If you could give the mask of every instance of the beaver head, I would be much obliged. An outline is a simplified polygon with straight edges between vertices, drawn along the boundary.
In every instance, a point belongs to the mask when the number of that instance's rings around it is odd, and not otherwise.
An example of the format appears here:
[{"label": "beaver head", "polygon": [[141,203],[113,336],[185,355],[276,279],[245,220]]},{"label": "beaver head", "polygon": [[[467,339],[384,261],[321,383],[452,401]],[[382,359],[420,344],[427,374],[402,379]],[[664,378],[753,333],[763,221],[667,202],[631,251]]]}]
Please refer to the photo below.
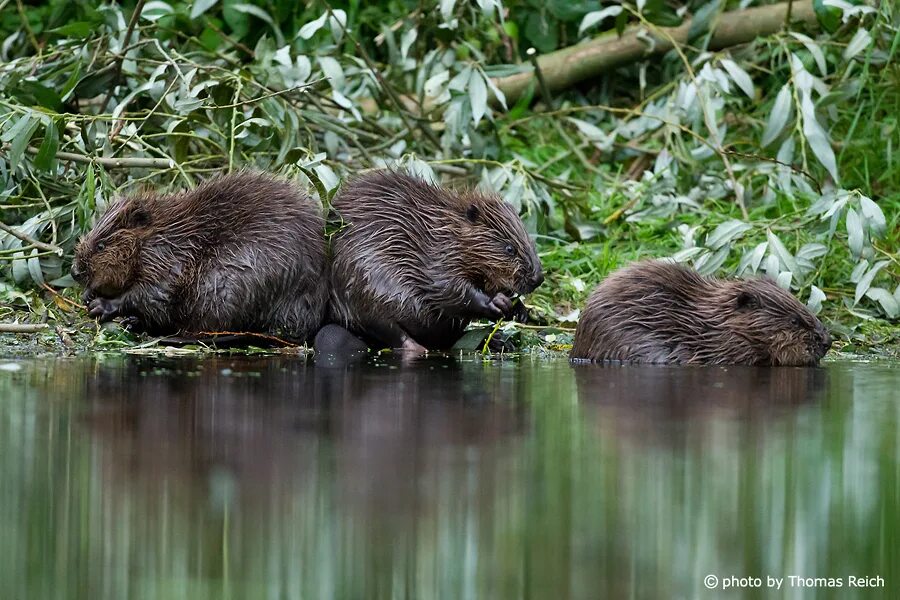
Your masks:
[{"label": "beaver head", "polygon": [[520,218],[512,206],[497,196],[470,192],[460,196],[461,208],[464,212],[461,229],[459,233],[461,266],[466,274],[466,278],[490,295],[498,293],[515,294],[527,294],[541,285],[544,280],[540,259],[537,255],[535,244],[526,231]]},{"label": "beaver head", "polygon": [[140,273],[140,262],[141,248],[152,227],[151,196],[140,195],[133,197],[120,199],[113,204],[89,233],[82,237],[75,249],[75,256],[71,270],[72,277],[85,287],[85,300],[96,296],[110,298],[118,296],[134,284]]},{"label": "beaver head", "polygon": [[747,346],[739,351],[753,353],[755,360],[734,362],[779,366],[815,365],[826,354],[832,343],[831,337],[821,322],[791,294],[769,279],[749,279],[723,282],[719,288],[724,298],[717,298],[708,310],[715,312],[721,325],[729,334],[746,342]]}]

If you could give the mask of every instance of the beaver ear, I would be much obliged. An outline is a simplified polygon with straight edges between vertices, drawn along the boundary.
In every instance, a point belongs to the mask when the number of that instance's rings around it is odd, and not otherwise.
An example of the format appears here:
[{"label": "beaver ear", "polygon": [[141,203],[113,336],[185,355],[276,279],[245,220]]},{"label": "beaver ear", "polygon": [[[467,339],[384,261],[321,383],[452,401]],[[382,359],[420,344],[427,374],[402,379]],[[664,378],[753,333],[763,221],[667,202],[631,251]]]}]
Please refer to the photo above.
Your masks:
[{"label": "beaver ear", "polygon": [[472,204],[467,207],[466,212],[466,216],[469,221],[473,223],[477,222],[478,218],[480,214],[480,209],[474,204]]},{"label": "beaver ear", "polygon": [[758,297],[750,291],[741,291],[737,298],[737,307],[740,309],[757,309],[760,305]]},{"label": "beaver ear", "polygon": [[134,210],[130,216],[129,221],[129,225],[133,227],[145,227],[149,225],[151,220],[150,214],[143,208],[139,207]]}]

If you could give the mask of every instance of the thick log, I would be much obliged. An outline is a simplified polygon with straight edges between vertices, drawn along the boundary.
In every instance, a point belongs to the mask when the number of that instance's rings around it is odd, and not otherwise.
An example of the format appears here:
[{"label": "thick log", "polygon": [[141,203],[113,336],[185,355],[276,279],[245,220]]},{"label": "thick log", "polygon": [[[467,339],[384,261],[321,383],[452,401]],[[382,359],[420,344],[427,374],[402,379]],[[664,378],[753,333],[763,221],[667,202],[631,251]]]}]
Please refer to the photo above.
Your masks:
[{"label": "thick log", "polygon": [[[655,55],[667,52],[673,48],[673,40],[679,44],[686,44],[692,21],[688,20],[678,27],[660,27],[653,29],[642,26],[629,27],[620,38],[615,32],[606,33],[589,41],[546,54],[537,59],[548,89],[552,92],[564,89],[618,67]],[[749,42],[760,36],[771,35],[784,27],[790,3],[786,2],[778,4],[722,13],[715,24],[709,47],[712,51]],[[508,107],[516,102],[529,86],[534,78],[533,69],[493,80],[506,97]],[[813,26],[817,23],[812,0],[802,0],[791,3],[791,21]]]}]

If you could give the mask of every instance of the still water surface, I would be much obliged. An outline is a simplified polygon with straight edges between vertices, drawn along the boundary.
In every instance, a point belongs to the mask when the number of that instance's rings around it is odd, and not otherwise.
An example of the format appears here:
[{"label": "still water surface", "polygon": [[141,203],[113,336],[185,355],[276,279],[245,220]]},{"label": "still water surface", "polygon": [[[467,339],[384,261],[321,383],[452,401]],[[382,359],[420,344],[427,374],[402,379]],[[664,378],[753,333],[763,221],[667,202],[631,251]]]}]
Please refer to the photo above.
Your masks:
[{"label": "still water surface", "polygon": [[[297,358],[216,358],[200,360],[131,358],[19,361],[15,371],[0,370],[0,598],[172,599],[227,598],[491,598],[900,597],[900,366],[888,363],[830,363],[819,369],[688,368],[571,366],[565,361],[487,361],[436,357],[405,365],[377,360],[349,367],[317,367]],[[790,587],[787,579],[778,595],[766,589],[766,576],[839,578],[842,589]],[[762,587],[724,594],[706,590],[703,578],[762,577]],[[847,587],[850,576],[884,578],[884,587],[864,590]]]}]

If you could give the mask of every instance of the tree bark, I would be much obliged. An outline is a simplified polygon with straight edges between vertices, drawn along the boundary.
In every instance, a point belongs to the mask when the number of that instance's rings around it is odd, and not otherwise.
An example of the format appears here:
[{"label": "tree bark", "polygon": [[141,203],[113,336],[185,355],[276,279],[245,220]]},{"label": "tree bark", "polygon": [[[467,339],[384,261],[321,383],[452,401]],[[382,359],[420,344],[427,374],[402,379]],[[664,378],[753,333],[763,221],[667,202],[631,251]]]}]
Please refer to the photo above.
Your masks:
[{"label": "tree bark", "polygon": [[[667,52],[673,48],[672,40],[679,44],[686,44],[692,20],[688,20],[678,27],[658,27],[659,31],[641,26],[630,27],[619,38],[615,32],[608,32],[588,42],[551,52],[538,58],[538,64],[550,92],[561,90],[622,65]],[[784,27],[790,7],[791,21],[813,26],[817,23],[812,0],[803,0],[722,13],[714,24],[714,30],[709,46],[712,51],[752,41],[756,37],[769,35]],[[533,68],[528,71],[493,80],[505,96],[508,106],[516,102],[534,80]],[[647,37],[653,40],[654,44],[648,44]]]}]

